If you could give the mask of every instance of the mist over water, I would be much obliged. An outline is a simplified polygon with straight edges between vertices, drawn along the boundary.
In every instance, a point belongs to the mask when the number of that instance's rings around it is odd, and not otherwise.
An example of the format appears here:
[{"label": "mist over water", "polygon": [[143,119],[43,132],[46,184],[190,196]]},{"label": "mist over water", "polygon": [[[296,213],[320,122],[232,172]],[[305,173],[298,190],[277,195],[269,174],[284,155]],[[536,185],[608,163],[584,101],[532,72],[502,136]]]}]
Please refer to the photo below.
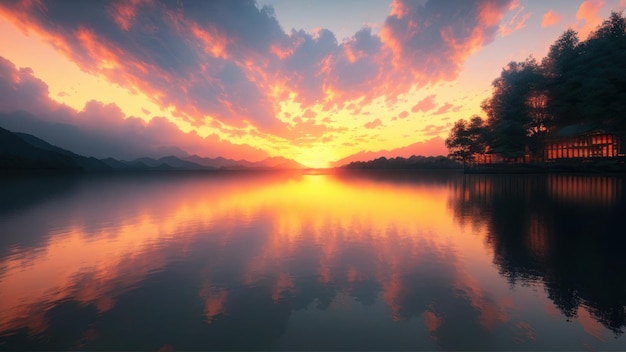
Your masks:
[{"label": "mist over water", "polygon": [[626,258],[623,254],[626,201],[625,178],[616,176],[540,175],[465,175],[457,173],[380,171],[327,174],[225,172],[98,176],[38,176],[2,177],[0,189],[0,349],[156,350],[167,347],[177,350],[344,350],[348,349],[391,350],[626,350],[623,332],[626,325]]}]

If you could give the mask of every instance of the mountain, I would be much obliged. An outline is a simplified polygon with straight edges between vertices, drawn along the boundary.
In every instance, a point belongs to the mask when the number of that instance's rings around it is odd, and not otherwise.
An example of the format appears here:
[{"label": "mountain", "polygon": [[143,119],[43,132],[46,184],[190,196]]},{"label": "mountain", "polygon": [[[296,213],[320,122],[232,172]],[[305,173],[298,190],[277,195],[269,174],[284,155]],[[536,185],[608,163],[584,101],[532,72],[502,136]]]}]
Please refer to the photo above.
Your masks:
[{"label": "mountain", "polygon": [[244,164],[249,162],[244,160],[236,161],[237,160],[227,159],[222,157],[212,158],[201,157],[195,154],[193,155],[182,159],[199,165],[207,167],[214,168],[234,168],[243,167]]},{"label": "mountain", "polygon": [[73,160],[82,168],[88,170],[109,170],[112,168],[102,161],[92,157],[86,157],[63,149],[50,144],[43,140],[29,134],[16,132],[13,133],[32,146],[37,148],[54,152],[70,157]]},{"label": "mountain", "polygon": [[390,150],[368,151],[362,151],[331,163],[331,166],[336,167],[342,166],[354,162],[362,162],[377,159],[381,157],[390,158],[399,157],[408,158],[414,155],[427,156],[432,156],[447,155],[448,152],[445,146],[444,141],[441,137],[436,137],[423,142],[419,142],[403,147]]},{"label": "mountain", "polygon": [[212,158],[205,158],[194,155],[183,159],[203,166],[209,167],[227,169],[246,169],[250,168],[255,169],[298,169],[309,168],[293,160],[282,157],[270,157],[257,162],[252,162],[245,160],[238,160],[226,159],[222,157]]},{"label": "mountain", "polygon": [[214,168],[212,167],[204,166],[187,160],[181,159],[175,156],[171,155],[165,157],[159,158],[158,161],[162,163],[178,169],[197,170],[201,169]]},{"label": "mountain", "polygon": [[68,156],[54,151],[36,147],[28,143],[18,135],[0,127],[0,169],[51,169],[80,170],[81,168],[75,160]]},{"label": "mountain", "polygon": [[30,134],[15,132],[0,128],[0,169],[66,169],[96,171],[149,171],[172,170],[202,170],[225,169],[301,169],[307,167],[293,160],[282,157],[272,157],[256,162],[252,162],[244,160],[234,160],[221,157],[215,158],[204,158],[196,155],[179,157],[174,155],[167,156],[156,159],[148,157],[143,157],[129,161],[119,160],[112,158],[99,159],[92,157],[87,157],[58,147]]},{"label": "mountain", "polygon": [[113,158],[107,158],[99,160],[115,170],[129,169],[129,165],[121,161],[117,160]]}]

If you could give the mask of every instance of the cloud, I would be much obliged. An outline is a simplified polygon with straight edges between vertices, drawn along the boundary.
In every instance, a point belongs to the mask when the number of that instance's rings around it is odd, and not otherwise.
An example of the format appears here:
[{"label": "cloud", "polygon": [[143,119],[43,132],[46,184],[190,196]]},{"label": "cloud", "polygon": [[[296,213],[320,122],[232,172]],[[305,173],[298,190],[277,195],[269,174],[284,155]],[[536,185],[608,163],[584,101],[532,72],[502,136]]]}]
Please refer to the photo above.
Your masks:
[{"label": "cloud", "polygon": [[80,112],[49,99],[47,85],[33,74],[33,70],[26,68],[19,69],[11,62],[0,56],[0,124],[5,128],[20,132],[30,133],[60,147],[88,156],[94,156],[99,158],[110,157],[129,159],[145,156],[159,157],[168,152],[197,154],[210,157],[223,156],[240,159],[259,160],[269,155],[265,152],[247,145],[237,145],[221,139],[215,134],[203,138],[194,132],[186,133],[164,117],[154,117],[148,122],[138,118],[126,116],[116,104],[106,104],[94,100],[87,102]]},{"label": "cloud", "polygon": [[368,129],[373,129],[383,125],[381,120],[377,118],[377,119],[370,121],[364,124],[364,127]]},{"label": "cloud", "polygon": [[398,117],[401,119],[407,118],[409,115],[410,114],[406,111],[402,111],[402,113],[401,111]]},{"label": "cloud", "polygon": [[445,103],[445,104],[438,108],[433,114],[434,115],[440,115],[445,113],[449,111],[453,106],[453,105],[449,103]]},{"label": "cloud", "polygon": [[602,17],[598,14],[604,5],[604,0],[586,0],[580,5],[576,14],[576,18],[578,21],[576,24],[576,28],[578,31],[581,38],[586,38],[590,32],[594,30],[602,21]]},{"label": "cloud", "polygon": [[318,115],[317,114],[317,113],[309,109],[303,113],[302,117],[307,118],[313,118]]},{"label": "cloud", "polygon": [[525,27],[528,20],[532,14],[530,13],[524,13],[524,8],[518,5],[518,9],[512,17],[501,24],[499,29],[501,37],[505,37]]},{"label": "cloud", "polygon": [[393,66],[406,72],[403,77],[398,77],[400,86],[414,82],[421,84],[454,79],[458,74],[464,61],[478,49],[492,42],[497,34],[500,22],[513,1],[482,0],[476,1],[460,1],[442,0],[421,2],[405,0],[393,0],[392,11],[381,29],[380,34],[383,43],[393,51]]},{"label": "cloud", "polygon": [[549,27],[554,25],[558,23],[561,19],[560,15],[557,14],[554,10],[550,10],[543,15],[542,23],[541,26],[545,28],[545,27]]},{"label": "cloud", "polygon": [[432,137],[437,136],[443,133],[448,131],[450,127],[450,123],[445,125],[438,125],[440,126],[432,125],[428,125],[420,131],[424,136]]},{"label": "cloud", "polygon": [[101,2],[82,1],[74,2],[49,0],[44,2],[30,1],[0,2],[0,11],[23,29],[40,34],[85,71],[105,76],[111,82],[143,92],[161,106],[173,108],[175,114],[197,126],[203,125],[208,117],[232,128],[253,128],[263,133],[285,138],[291,134],[290,126],[278,119],[282,101],[293,100],[304,110],[318,104],[326,111],[360,100],[362,105],[380,97],[393,101],[400,95],[422,85],[456,78],[465,60],[473,53],[494,40],[504,14],[510,10],[513,0],[484,0],[468,1],[436,0],[422,1],[394,0],[390,14],[377,34],[366,26],[346,40],[339,43],[332,31],[323,28],[311,33],[302,30],[285,32],[280,26],[271,7],[260,7],[252,0],[192,1],[168,1],[148,0]]},{"label": "cloud", "polygon": [[426,112],[431,110],[435,108],[436,106],[435,100],[436,96],[437,95],[429,95],[420,101],[414,106],[412,107],[411,111],[415,113],[420,112]]}]

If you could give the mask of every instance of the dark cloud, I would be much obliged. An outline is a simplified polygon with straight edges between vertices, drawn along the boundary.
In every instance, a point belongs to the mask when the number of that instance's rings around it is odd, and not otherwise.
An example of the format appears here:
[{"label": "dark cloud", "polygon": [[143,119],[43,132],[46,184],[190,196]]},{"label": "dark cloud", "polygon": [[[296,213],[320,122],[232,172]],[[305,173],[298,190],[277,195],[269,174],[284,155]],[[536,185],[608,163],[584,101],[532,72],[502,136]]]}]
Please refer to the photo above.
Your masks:
[{"label": "dark cloud", "polygon": [[407,0],[393,0],[392,11],[381,30],[381,38],[394,51],[394,63],[412,73],[412,79],[422,84],[442,80],[452,80],[456,77],[464,61],[477,49],[493,41],[498,31],[500,21],[514,0],[474,0],[470,1],[436,0],[423,1]]},{"label": "dark cloud", "polygon": [[[258,8],[254,0],[226,0],[204,1],[186,0],[86,1],[50,0],[45,2],[27,1],[6,1],[0,3],[0,9],[18,25],[41,34],[85,71],[105,75],[110,81],[141,91],[163,106],[173,106],[175,115],[202,126],[208,116],[232,127],[255,126],[259,131],[285,137],[291,134],[290,126],[277,119],[281,101],[291,96],[305,109],[319,103],[328,111],[362,97],[361,107],[379,96],[392,101],[415,86],[456,78],[463,63],[473,52],[493,40],[503,15],[514,0],[481,0],[467,1],[437,0],[421,1],[395,0],[379,35],[366,27],[340,43],[331,31],[323,28],[310,33],[300,30],[287,33],[282,30],[271,7]],[[415,106],[413,112],[429,108]]]},{"label": "dark cloud", "polygon": [[64,105],[58,104],[49,98],[47,85],[35,76],[30,69],[18,69],[9,61],[0,56],[0,126],[14,131],[29,133],[45,140],[52,144],[81,154],[101,158],[110,157],[129,159],[145,156],[158,157],[173,153],[180,155],[188,153],[212,157],[223,156],[234,158],[258,160],[268,156],[267,153],[247,145],[236,145],[221,139],[216,135],[202,137],[193,132],[185,133],[164,117],[154,117],[148,122],[135,117],[127,117],[116,104],[104,104],[94,100],[87,102],[82,111],[76,111]]}]

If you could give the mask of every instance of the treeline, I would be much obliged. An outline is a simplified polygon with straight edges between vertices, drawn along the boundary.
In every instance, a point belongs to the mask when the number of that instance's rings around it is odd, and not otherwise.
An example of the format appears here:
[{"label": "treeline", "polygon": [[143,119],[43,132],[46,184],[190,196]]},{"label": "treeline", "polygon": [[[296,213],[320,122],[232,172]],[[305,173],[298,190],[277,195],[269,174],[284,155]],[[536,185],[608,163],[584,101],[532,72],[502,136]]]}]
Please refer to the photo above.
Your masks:
[{"label": "treeline", "polygon": [[348,169],[457,169],[463,166],[456,161],[442,156],[431,157],[419,156],[412,156],[408,158],[399,157],[391,158],[381,157],[373,160],[367,161],[352,162],[341,167]]},{"label": "treeline", "polygon": [[514,160],[522,157],[528,152],[532,156],[541,156],[546,140],[556,136],[564,127],[575,126],[574,130],[602,129],[624,137],[626,129],[626,18],[620,13],[613,12],[585,41],[580,41],[577,32],[572,29],[565,31],[552,45],[546,57],[539,62],[531,56],[522,62],[510,62],[493,82],[493,95],[484,101],[481,106],[487,117],[473,116],[468,120],[460,120],[455,123],[445,143],[449,151],[449,156],[464,163],[475,162],[475,156],[490,152],[497,153],[506,160]]}]

